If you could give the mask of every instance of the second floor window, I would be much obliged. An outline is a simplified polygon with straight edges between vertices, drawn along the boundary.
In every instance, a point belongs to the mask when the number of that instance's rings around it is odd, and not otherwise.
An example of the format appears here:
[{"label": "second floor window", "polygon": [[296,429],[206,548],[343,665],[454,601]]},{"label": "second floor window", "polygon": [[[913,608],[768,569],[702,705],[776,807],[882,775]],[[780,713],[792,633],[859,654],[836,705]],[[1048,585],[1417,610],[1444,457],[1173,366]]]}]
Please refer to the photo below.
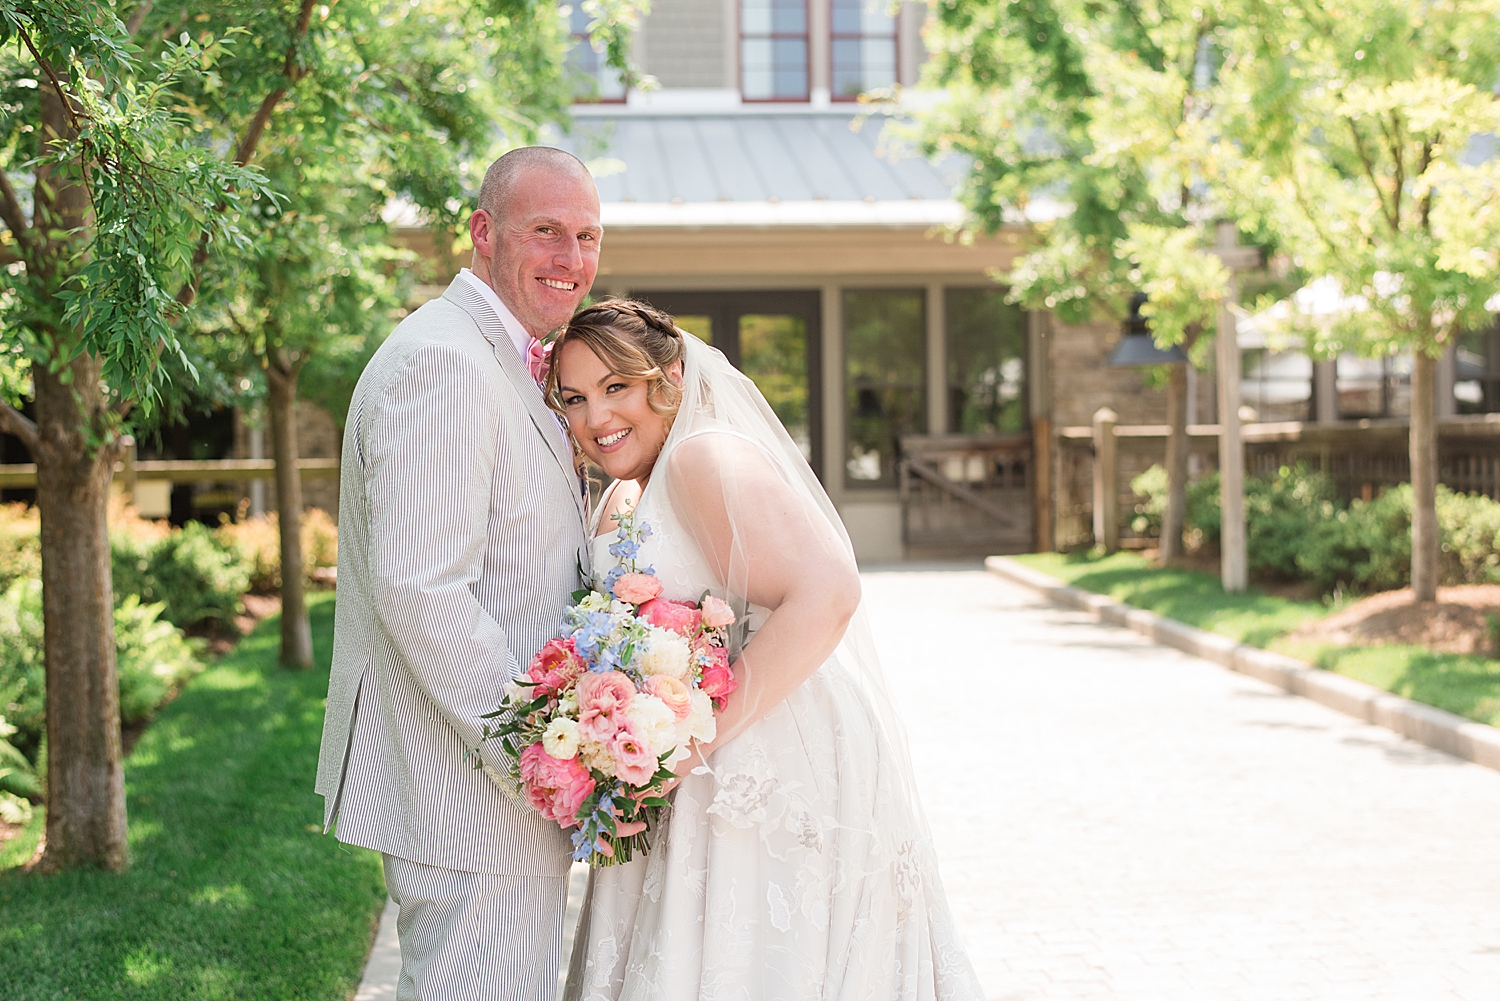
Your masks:
[{"label": "second floor window", "polygon": [[895,85],[897,74],[897,27],[886,0],[832,0],[831,23],[831,95],[834,100],[854,100],[862,93]]},{"label": "second floor window", "polygon": [[589,17],[576,2],[570,9],[569,13],[572,42],[567,56],[568,74],[571,80],[575,100],[581,102],[620,102],[625,100],[626,90],[620,72],[606,64],[602,46],[597,47],[588,34]]},{"label": "second floor window", "polygon": [[808,100],[808,22],[806,0],[740,0],[741,64],[743,98],[749,101]]}]

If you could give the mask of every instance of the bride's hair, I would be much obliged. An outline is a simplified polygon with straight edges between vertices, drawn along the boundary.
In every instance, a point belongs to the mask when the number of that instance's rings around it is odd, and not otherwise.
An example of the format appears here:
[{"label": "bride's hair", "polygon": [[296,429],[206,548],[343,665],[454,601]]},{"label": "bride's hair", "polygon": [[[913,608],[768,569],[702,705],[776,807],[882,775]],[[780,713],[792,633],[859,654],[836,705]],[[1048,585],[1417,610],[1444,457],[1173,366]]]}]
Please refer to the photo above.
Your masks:
[{"label": "bride's hair", "polygon": [[667,377],[667,369],[684,358],[685,344],[672,316],[644,302],[627,299],[606,299],[577,313],[553,343],[544,394],[549,406],[562,413],[558,377],[560,351],[565,344],[576,340],[586,344],[612,372],[626,379],[646,381],[648,404],[654,412],[670,421],[676,414],[682,399],[682,388]]}]

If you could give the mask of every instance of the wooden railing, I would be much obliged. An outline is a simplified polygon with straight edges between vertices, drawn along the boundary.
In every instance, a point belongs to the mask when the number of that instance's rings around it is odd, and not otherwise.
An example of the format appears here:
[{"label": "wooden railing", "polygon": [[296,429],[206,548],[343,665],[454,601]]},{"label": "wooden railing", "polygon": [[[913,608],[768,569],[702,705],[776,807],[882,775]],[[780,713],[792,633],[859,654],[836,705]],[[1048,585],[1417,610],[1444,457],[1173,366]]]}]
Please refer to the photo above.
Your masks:
[{"label": "wooden railing", "polygon": [[903,538],[908,546],[932,549],[981,549],[989,553],[1026,551],[1032,547],[1033,529],[1031,497],[1032,439],[1031,434],[993,435],[903,436],[899,475],[903,517]]},{"label": "wooden railing", "polygon": [[[1382,488],[1409,481],[1408,422],[1401,420],[1365,420],[1332,424],[1292,422],[1243,425],[1247,475],[1267,475],[1282,466],[1300,462],[1331,477],[1338,492],[1346,498],[1371,497]],[[1057,549],[1073,548],[1095,542],[1095,497],[1113,498],[1119,542],[1124,547],[1150,544],[1129,524],[1136,499],[1129,482],[1150,465],[1164,462],[1167,427],[1163,425],[1114,426],[1115,461],[1113,470],[1097,468],[1094,427],[1063,427],[1057,433],[1056,486],[1053,501]],[[1445,418],[1438,422],[1439,481],[1457,492],[1478,493],[1500,499],[1500,414]],[[1217,467],[1218,425],[1195,425],[1188,428],[1191,461],[1201,473]]]},{"label": "wooden railing", "polygon": [[[275,462],[269,459],[251,460],[229,459],[207,460],[159,460],[133,461],[128,458],[116,463],[114,479],[122,484],[127,493],[133,492],[134,482],[141,480],[169,481],[175,483],[225,483],[275,479]],[[37,482],[35,464],[2,464],[0,468],[0,488],[34,488]],[[339,460],[327,458],[301,459],[298,464],[299,473],[304,480],[337,479],[339,475]]]}]

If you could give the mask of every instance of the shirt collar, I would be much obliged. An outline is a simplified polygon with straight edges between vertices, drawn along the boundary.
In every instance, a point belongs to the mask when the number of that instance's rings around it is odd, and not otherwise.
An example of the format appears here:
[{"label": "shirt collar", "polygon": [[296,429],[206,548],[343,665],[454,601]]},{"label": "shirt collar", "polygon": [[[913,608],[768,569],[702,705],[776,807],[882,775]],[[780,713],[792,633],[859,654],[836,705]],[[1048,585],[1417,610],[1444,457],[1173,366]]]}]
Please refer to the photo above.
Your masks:
[{"label": "shirt collar", "polygon": [[462,268],[459,273],[489,304],[499,318],[506,332],[516,349],[518,355],[524,362],[527,358],[531,335],[501,300],[490,285],[485,282],[467,268]]}]

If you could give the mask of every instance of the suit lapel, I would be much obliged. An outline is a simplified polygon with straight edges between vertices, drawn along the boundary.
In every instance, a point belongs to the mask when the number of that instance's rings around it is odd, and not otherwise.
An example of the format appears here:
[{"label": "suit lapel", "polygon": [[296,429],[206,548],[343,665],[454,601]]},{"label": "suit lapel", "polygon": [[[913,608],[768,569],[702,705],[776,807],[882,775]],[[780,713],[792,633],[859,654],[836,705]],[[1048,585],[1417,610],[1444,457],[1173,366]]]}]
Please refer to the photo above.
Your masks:
[{"label": "suit lapel", "polygon": [[547,407],[539,387],[516,351],[515,346],[501,319],[490,304],[461,277],[455,279],[444,293],[444,297],[467,312],[491,346],[500,366],[526,407],[533,423],[574,488],[572,492],[581,517],[587,522],[587,507],[569,445],[556,414]]}]

